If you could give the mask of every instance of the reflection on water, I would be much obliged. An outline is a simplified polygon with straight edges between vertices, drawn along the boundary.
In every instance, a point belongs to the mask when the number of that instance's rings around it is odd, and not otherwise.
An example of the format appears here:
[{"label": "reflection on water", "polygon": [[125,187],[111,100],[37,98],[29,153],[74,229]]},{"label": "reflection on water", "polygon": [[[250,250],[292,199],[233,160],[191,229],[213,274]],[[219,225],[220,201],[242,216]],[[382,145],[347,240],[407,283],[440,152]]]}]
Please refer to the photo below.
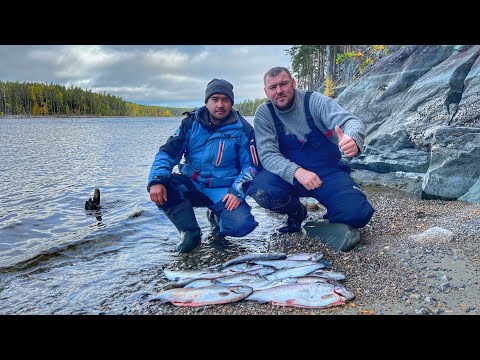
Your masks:
[{"label": "reflection on water", "polygon": [[[178,240],[178,231],[149,199],[146,189],[146,182],[151,163],[158,149],[180,124],[181,118],[17,118],[13,119],[0,119],[0,134],[2,146],[0,184],[0,314],[73,314],[126,313],[134,300],[154,291],[165,266],[192,268],[220,262],[246,252],[262,250],[277,219],[269,217],[249,199],[253,215],[263,225],[244,238],[228,238],[224,244],[213,243],[208,240],[209,228],[204,209],[195,209],[203,234],[202,245],[191,254],[177,254],[173,250]],[[95,188],[101,190],[101,210],[84,210],[85,201],[91,197]]]}]

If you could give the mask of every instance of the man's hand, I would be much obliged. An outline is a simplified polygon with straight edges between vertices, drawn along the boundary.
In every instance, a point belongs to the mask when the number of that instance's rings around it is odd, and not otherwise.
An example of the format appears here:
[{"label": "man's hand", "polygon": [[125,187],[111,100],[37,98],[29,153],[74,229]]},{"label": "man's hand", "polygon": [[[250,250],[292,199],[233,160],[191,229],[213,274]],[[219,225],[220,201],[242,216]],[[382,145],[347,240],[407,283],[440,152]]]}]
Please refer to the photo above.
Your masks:
[{"label": "man's hand", "polygon": [[150,188],[150,197],[151,201],[152,201],[159,205],[163,205],[167,200],[167,191],[166,187],[162,184],[155,184],[157,185],[152,185]]},{"label": "man's hand", "polygon": [[222,202],[226,202],[225,207],[226,209],[230,211],[235,209],[239,206],[240,202],[240,199],[235,195],[231,193],[227,193],[223,199],[222,198]]},{"label": "man's hand", "polygon": [[349,136],[343,133],[339,126],[335,126],[335,130],[337,134],[339,139],[339,143],[338,145],[341,150],[346,156],[351,158],[351,157],[355,156],[358,152],[358,148],[356,142]]},{"label": "man's hand", "polygon": [[300,167],[295,171],[294,177],[308,190],[313,190],[320,187],[323,183],[316,173],[307,170]]}]

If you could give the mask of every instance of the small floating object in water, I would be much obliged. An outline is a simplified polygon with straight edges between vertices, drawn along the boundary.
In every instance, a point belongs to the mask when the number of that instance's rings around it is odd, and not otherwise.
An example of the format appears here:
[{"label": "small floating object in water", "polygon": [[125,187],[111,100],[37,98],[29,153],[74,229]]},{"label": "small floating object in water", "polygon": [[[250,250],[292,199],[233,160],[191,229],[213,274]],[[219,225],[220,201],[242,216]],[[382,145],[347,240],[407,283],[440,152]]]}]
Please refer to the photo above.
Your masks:
[{"label": "small floating object in water", "polygon": [[96,210],[100,209],[100,190],[97,188],[95,188],[93,198],[89,198],[85,203],[85,210]]}]

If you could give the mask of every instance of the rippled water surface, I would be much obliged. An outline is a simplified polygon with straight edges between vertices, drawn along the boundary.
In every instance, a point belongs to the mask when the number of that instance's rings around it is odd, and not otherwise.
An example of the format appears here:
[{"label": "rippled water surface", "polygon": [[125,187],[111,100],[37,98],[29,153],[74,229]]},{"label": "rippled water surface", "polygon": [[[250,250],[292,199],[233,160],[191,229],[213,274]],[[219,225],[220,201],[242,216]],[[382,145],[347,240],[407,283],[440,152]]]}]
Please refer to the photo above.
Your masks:
[{"label": "rippled water surface", "polygon": [[[149,199],[146,184],[151,163],[158,149],[180,124],[181,118],[10,118],[0,120],[0,314],[70,314],[125,313],[133,303],[147,293],[154,293],[164,267],[174,261],[195,261],[195,255],[220,261],[247,250],[261,251],[276,219],[268,216],[251,199],[252,212],[261,225],[245,238],[229,238],[230,244],[221,249],[212,247],[206,239],[209,229],[204,209],[196,209],[197,218],[203,232],[203,243],[194,256],[176,254],[173,249],[178,239],[178,231]],[[92,196],[95,188],[100,188],[102,209],[96,211],[84,211],[84,202]]]}]

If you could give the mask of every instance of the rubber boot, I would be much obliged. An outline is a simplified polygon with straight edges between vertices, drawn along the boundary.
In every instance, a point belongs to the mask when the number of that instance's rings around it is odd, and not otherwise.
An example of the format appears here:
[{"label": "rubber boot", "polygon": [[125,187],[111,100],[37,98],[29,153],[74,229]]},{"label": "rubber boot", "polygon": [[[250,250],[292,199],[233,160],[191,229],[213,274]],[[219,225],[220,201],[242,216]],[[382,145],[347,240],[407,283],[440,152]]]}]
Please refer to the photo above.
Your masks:
[{"label": "rubber boot", "polygon": [[202,233],[196,219],[194,211],[190,201],[186,200],[179,204],[168,209],[165,213],[166,215],[175,226],[180,234],[180,242],[175,249],[177,251],[181,253],[189,253],[201,244],[201,237]]},{"label": "rubber boot", "polygon": [[296,208],[296,211],[288,214],[287,223],[287,225],[280,228],[277,230],[281,233],[292,233],[301,231],[301,226],[302,222],[306,219],[307,214],[307,210],[304,205],[300,202]]},{"label": "rubber boot", "polygon": [[226,240],[224,236],[220,234],[220,227],[218,223],[218,218],[212,210],[208,209],[207,210],[207,218],[210,224],[210,237],[212,241],[221,241]]}]

